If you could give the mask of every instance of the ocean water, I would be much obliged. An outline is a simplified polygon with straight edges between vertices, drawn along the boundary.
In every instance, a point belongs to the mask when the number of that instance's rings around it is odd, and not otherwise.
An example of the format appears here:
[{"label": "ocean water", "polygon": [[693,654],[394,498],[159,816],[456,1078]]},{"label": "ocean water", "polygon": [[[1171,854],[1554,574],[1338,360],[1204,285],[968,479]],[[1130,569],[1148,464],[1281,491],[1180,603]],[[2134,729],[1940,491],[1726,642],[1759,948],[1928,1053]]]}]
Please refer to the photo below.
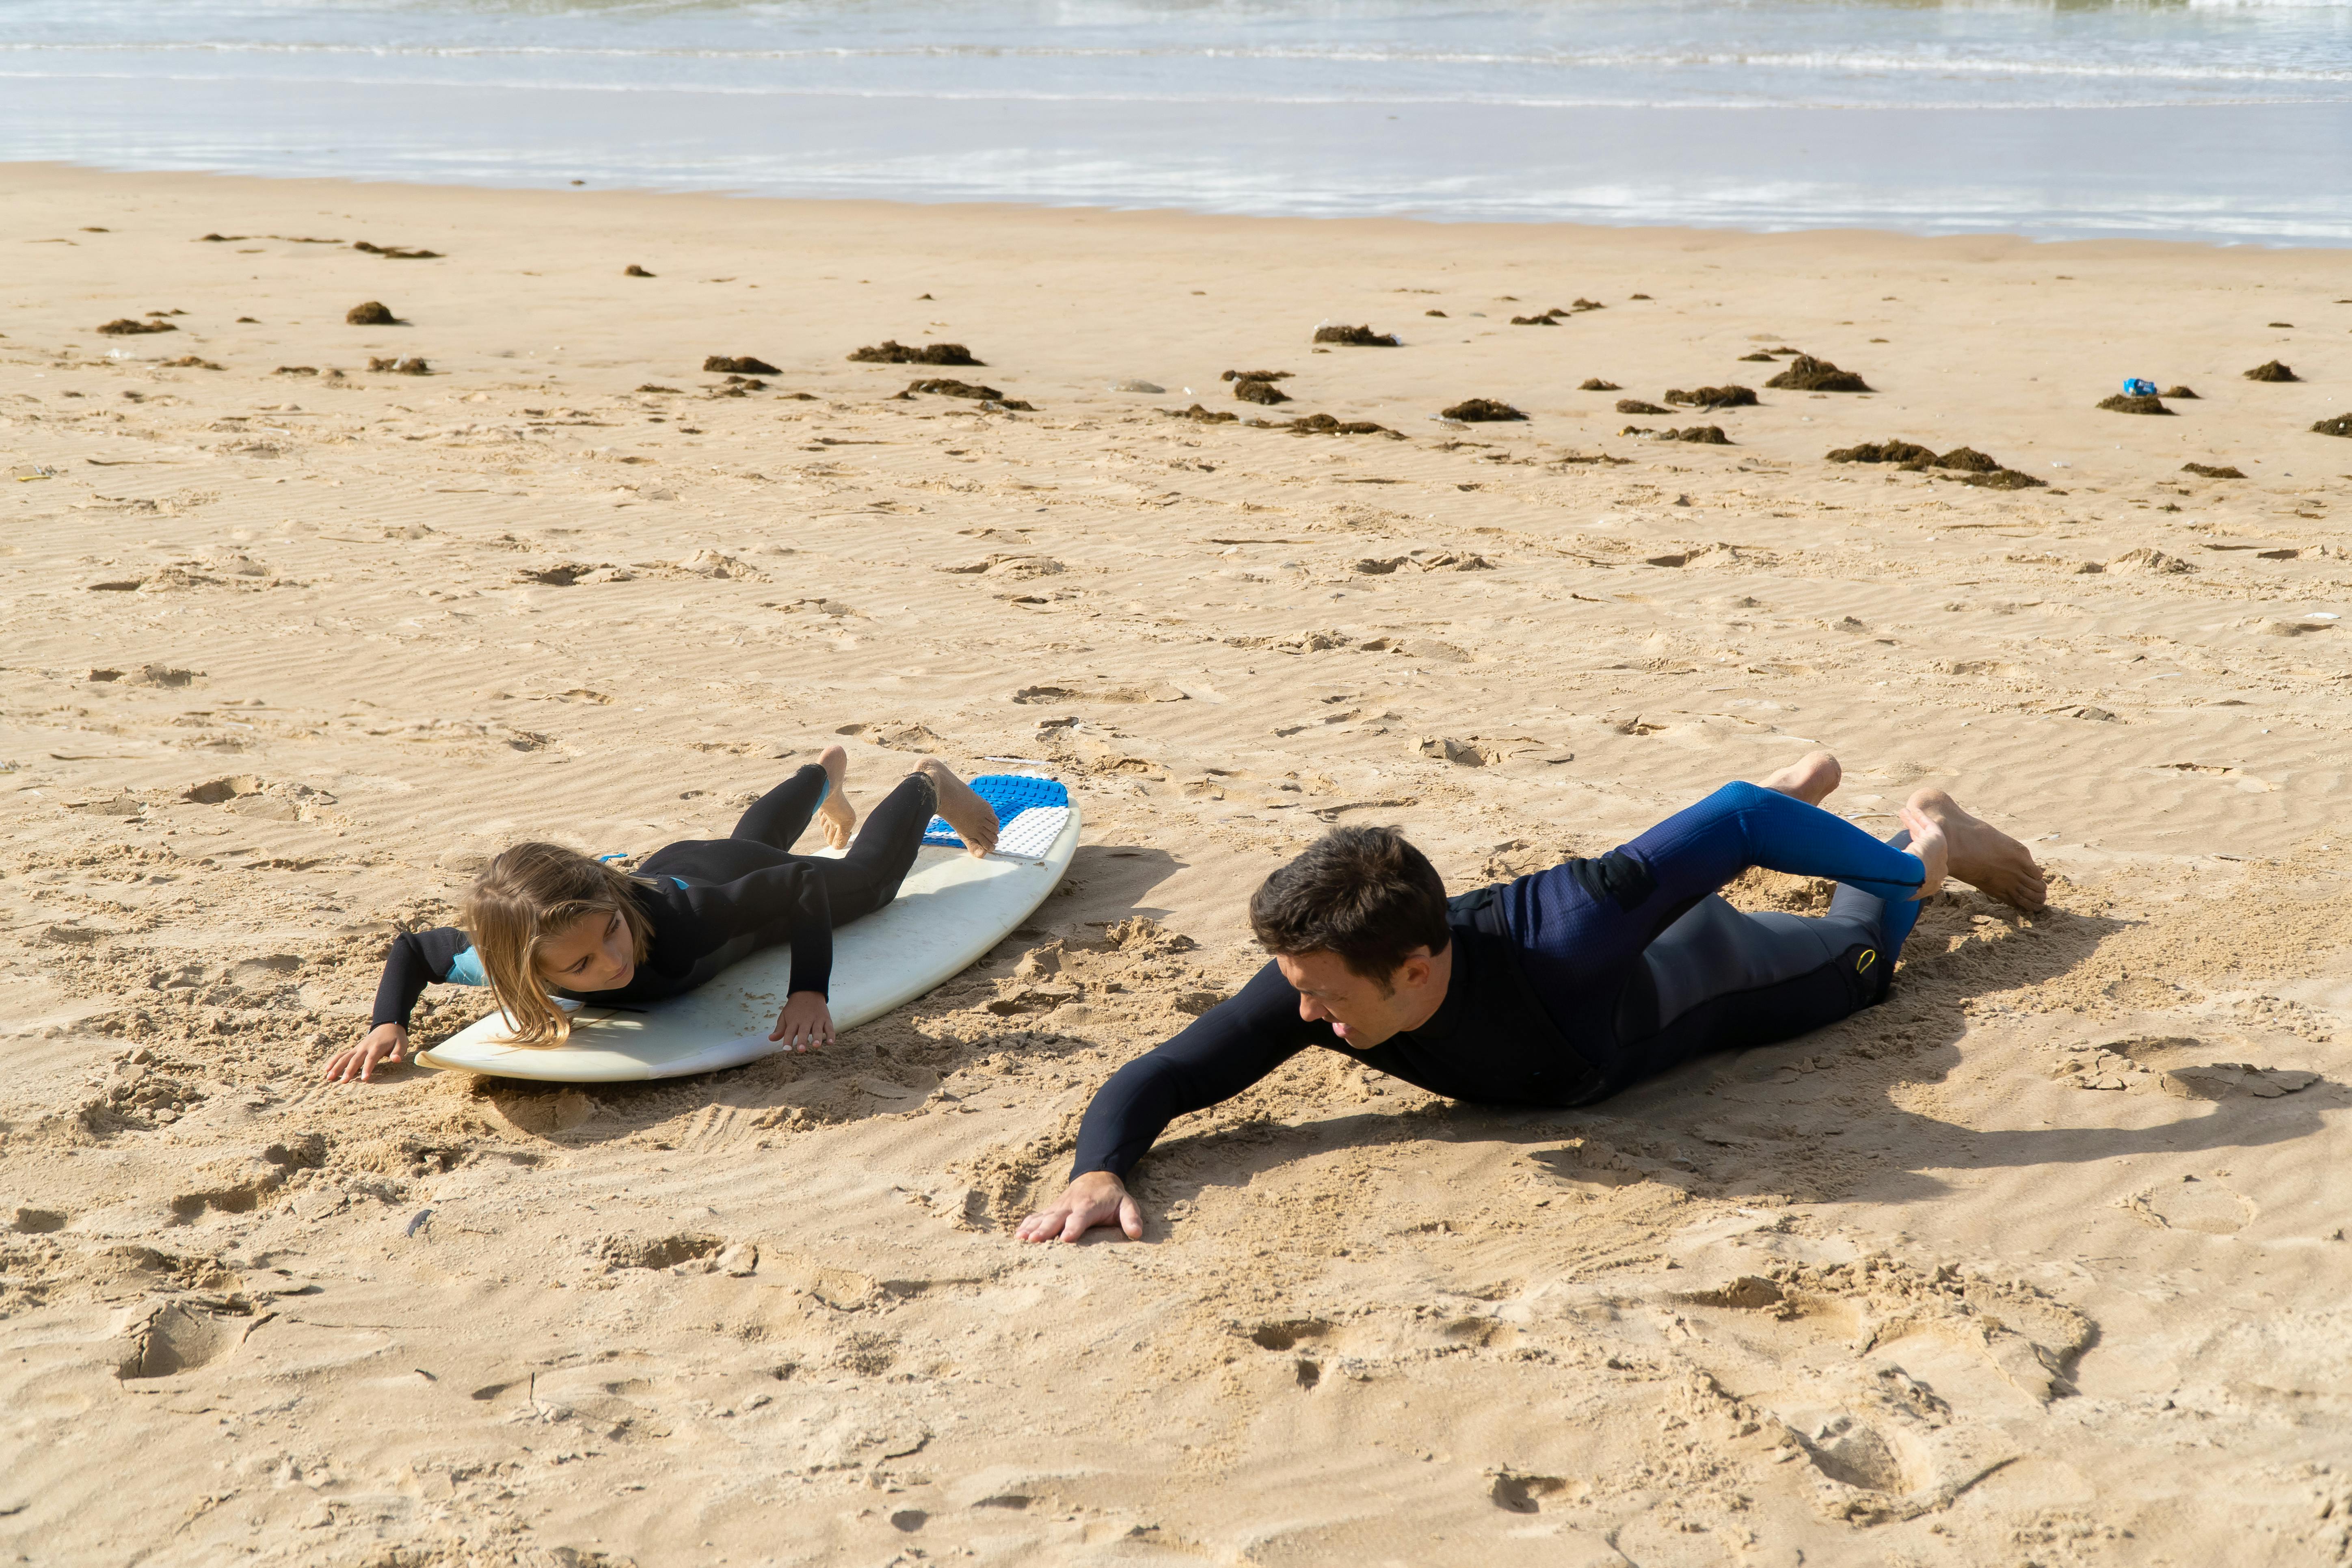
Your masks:
[{"label": "ocean water", "polygon": [[1475,7],[1325,0],[6,0],[0,4],[0,160],[510,186],[585,185],[798,196],[1068,204],[1270,214],[2014,233],[2043,237],[2126,235],[2239,243],[2352,246],[2352,0],[1529,0]]}]

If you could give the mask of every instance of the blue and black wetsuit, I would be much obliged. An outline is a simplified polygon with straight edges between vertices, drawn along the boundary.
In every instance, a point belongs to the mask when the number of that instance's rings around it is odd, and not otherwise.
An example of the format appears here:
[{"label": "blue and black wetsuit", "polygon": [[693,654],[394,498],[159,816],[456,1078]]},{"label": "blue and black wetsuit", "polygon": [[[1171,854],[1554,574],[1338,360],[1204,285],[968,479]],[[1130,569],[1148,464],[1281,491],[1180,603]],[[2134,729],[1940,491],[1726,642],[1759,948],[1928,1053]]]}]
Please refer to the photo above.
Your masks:
[{"label": "blue and black wetsuit", "polygon": [[[1774,1043],[1832,1023],[1885,998],[1895,960],[1916,918],[1923,863],[1894,841],[1882,843],[1835,815],[1762,787],[1732,783],[1615,850],[1451,900],[1452,974],[1445,998],[1429,1022],[1365,1050],[1347,1047],[1326,1022],[1301,1019],[1298,996],[1274,963],[1173,1039],[1119,1070],[1097,1094],[1081,1124],[1074,1176],[1102,1169],[1124,1176],[1172,1119],[1232,1097],[1309,1046],[1335,1050],[1438,1094],[1471,1102],[1564,1106],[1590,1103],[1703,1053]],[[1840,883],[1825,916],[1740,913],[1716,894],[1751,865]]]},{"label": "blue and black wetsuit", "polygon": [[[557,992],[592,1005],[627,1005],[655,1000],[692,989],[754,951],[788,941],[793,946],[790,991],[827,991],[834,928],[891,903],[908,871],[936,808],[936,790],[928,774],[912,773],[868,812],[849,851],[838,859],[790,854],[831,787],[822,768],[810,764],[750,807],[727,840],[676,842],[653,853],[641,866],[633,894],[651,925],[648,951],[625,988],[599,992]],[[466,934],[453,927],[400,936],[388,956],[371,1022],[407,1024],[424,986],[436,980],[484,986],[488,979]]]}]

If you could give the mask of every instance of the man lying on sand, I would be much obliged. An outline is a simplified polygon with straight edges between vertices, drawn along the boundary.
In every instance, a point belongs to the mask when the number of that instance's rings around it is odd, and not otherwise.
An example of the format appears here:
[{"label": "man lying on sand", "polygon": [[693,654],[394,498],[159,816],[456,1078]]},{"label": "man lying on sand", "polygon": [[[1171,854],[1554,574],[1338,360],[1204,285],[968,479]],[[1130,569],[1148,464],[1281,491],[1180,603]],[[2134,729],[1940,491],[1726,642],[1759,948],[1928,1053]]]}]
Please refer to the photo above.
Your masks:
[{"label": "man lying on sand", "polygon": [[[977,857],[994,848],[1000,825],[991,806],[937,758],[925,758],[871,812],[853,844],[856,817],[841,792],[847,754],[836,745],[751,805],[727,840],[679,841],[653,853],[633,877],[569,848],[543,842],[520,843],[499,855],[466,898],[460,927],[402,935],[389,955],[367,1035],[329,1061],[328,1081],[371,1080],[376,1064],[399,1061],[408,1046],[408,1023],[419,994],[433,980],[489,986],[523,1045],[559,1046],[569,1037],[569,1019],[551,997],[610,1006],[654,1000],[691,990],[751,952],[790,941],[793,974],[772,1038],[793,1051],[815,1050],[835,1038],[827,999],[834,928],[893,901],[936,810]],[[814,817],[833,848],[849,847],[840,858],[795,856],[788,852]]]},{"label": "man lying on sand", "polygon": [[[1309,1045],[1333,1049],[1438,1094],[1479,1103],[1585,1105],[1704,1053],[1782,1042],[1882,1001],[1919,904],[1950,874],[2021,909],[2043,905],[2045,880],[2024,845],[1965,811],[1940,789],[1920,789],[1898,814],[1904,829],[1884,844],[1819,806],[1842,778],[1835,758],[1816,751],[1763,784],[1732,783],[1612,852],[1449,899],[1431,863],[1392,828],[1337,829],[1266,880],[1250,902],[1253,929],[1274,958],[1236,996],[1112,1076],[1091,1103],[1079,1134],[1073,1179],[1061,1197],[1018,1228],[1023,1240],[1073,1240],[1111,1222],[1139,1239],[1143,1215],[1121,1181],[1171,1119],[1239,1094]],[[1738,913],[1716,893],[1752,865],[1840,883],[1825,916]]]}]

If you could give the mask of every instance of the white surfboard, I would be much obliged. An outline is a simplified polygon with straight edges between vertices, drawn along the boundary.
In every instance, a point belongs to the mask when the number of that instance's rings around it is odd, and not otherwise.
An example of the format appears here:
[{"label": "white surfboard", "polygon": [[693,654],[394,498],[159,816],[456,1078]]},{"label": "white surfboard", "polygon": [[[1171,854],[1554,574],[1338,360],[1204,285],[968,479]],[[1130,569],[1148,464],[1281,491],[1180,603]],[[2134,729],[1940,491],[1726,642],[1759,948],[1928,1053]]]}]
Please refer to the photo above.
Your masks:
[{"label": "white surfboard", "polygon": [[[1029,824],[1009,821],[999,850],[977,860],[961,848],[924,844],[897,898],[887,906],[835,930],[829,1000],[836,1030],[845,1030],[917,998],[968,967],[1028,917],[1056,885],[1074,856],[1081,826],[1075,800],[1066,815],[1038,825],[1058,829],[1050,835],[1015,832]],[[575,1007],[570,1040],[561,1047],[533,1048],[510,1044],[512,1025],[496,1011],[415,1059],[425,1066],[549,1082],[609,1082],[682,1076],[740,1065],[782,1049],[767,1037],[786,998],[791,948],[782,946],[757,953],[691,992],[626,1011]]]}]

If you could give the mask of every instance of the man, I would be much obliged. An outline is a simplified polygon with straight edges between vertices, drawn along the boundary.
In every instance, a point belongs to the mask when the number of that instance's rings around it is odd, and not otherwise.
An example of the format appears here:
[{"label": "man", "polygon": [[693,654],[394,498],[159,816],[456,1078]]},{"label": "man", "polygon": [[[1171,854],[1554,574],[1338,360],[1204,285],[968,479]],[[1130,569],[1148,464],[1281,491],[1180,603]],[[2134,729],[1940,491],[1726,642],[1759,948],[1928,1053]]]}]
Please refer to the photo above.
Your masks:
[{"label": "man", "polygon": [[[1266,880],[1251,902],[1252,926],[1274,959],[1236,996],[1113,1076],[1097,1094],[1081,1126],[1073,1178],[1063,1196],[1018,1228],[1021,1239],[1076,1241],[1091,1228],[1113,1224],[1138,1239],[1144,1218],[1122,1180],[1171,1119],[1238,1094],[1309,1045],[1333,1049],[1441,1095],[1476,1103],[1566,1106],[1590,1103],[1703,1053],[1785,1041],[1883,1000],[1918,906],[1950,873],[2021,909],[2043,906],[2043,873],[2022,844],[1965,811],[1940,789],[1918,790],[1898,815],[1905,830],[1884,844],[1819,806],[1842,778],[1834,757],[1817,751],[1759,785],[1731,784],[1614,851],[1449,900],[1429,862],[1392,828],[1338,829]],[[1758,865],[1841,883],[1826,915],[1742,915],[1716,894],[1744,870]]]}]

